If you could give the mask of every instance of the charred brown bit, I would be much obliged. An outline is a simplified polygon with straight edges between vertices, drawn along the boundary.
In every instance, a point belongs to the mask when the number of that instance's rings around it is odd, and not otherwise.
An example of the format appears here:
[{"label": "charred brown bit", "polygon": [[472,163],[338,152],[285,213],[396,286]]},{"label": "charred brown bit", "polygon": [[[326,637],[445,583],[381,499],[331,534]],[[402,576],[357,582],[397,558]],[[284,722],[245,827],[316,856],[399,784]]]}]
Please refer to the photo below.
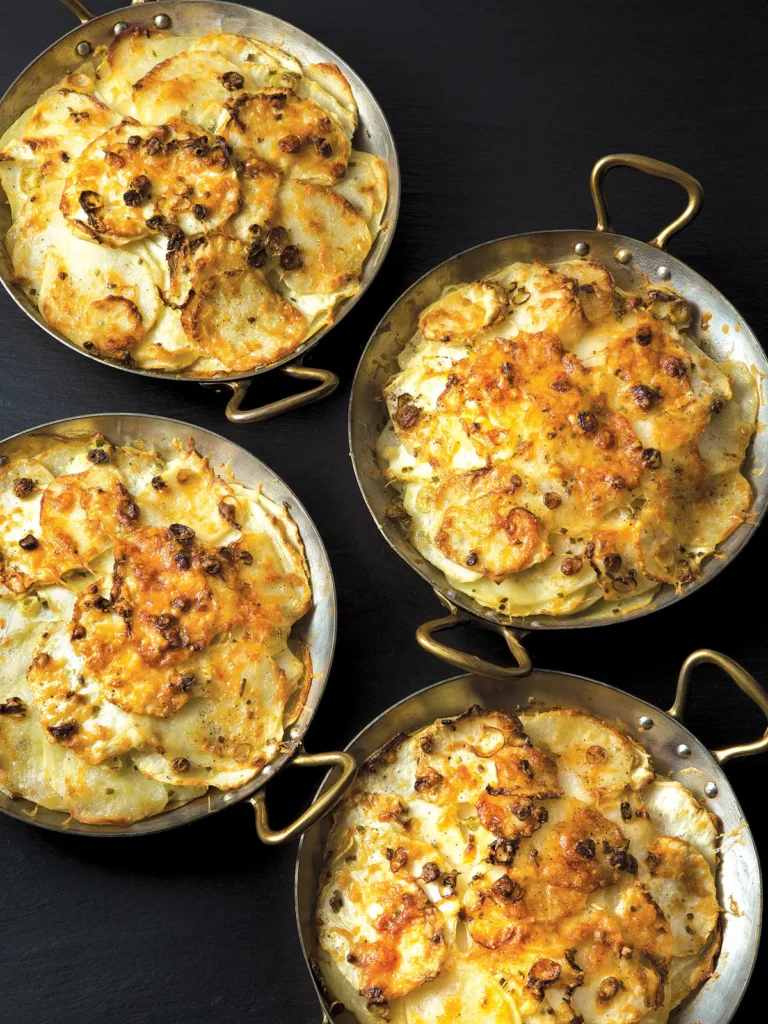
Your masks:
[{"label": "charred brown bit", "polygon": [[476,552],[472,551],[468,556],[466,560],[466,566],[472,567],[477,564],[479,560],[479,556]]},{"label": "charred brown bit", "polygon": [[253,555],[249,551],[242,550],[238,551],[236,556],[238,561],[245,565],[249,565],[253,564]]},{"label": "charred brown bit", "polygon": [[277,226],[269,230],[266,239],[266,244],[268,251],[274,254],[280,253],[289,242],[289,238],[287,230],[281,226]]},{"label": "charred brown bit", "polygon": [[161,490],[167,487],[164,480],[161,476],[156,476],[151,479],[151,486],[156,490]]},{"label": "charred brown bit", "polygon": [[504,901],[512,903],[519,902],[523,897],[524,893],[521,884],[505,874],[498,878],[496,882],[492,885],[490,891],[492,895]]},{"label": "charred brown bit", "polygon": [[593,442],[600,450],[610,450],[614,445],[615,441],[613,433],[606,426],[601,426],[593,433]]},{"label": "charred brown bit", "polygon": [[597,991],[597,1000],[601,1003],[607,1003],[613,1000],[623,986],[621,982],[616,977],[607,977],[601,983]]},{"label": "charred brown bit", "polygon": [[577,575],[581,570],[584,562],[580,556],[572,556],[564,559],[561,565],[561,572],[565,575]]},{"label": "charred brown bit", "polygon": [[681,378],[685,376],[688,370],[688,365],[682,358],[675,356],[666,356],[660,362],[660,367],[665,374],[674,378]]},{"label": "charred brown bit", "polygon": [[589,860],[594,859],[596,851],[594,840],[593,841],[590,837],[577,841],[574,846],[575,852],[584,859]]},{"label": "charred brown bit", "polygon": [[15,496],[21,499],[28,497],[35,489],[35,482],[29,478],[22,477],[15,480],[12,486],[12,489]]},{"label": "charred brown bit", "polygon": [[606,750],[602,747],[597,745],[593,745],[587,749],[585,755],[587,762],[594,764],[600,764],[605,762],[608,757]]},{"label": "charred brown bit", "polygon": [[117,507],[118,515],[123,519],[132,522],[138,520],[140,513],[139,507],[131,499],[127,498],[119,502]]},{"label": "charred brown bit", "polygon": [[564,393],[570,389],[572,385],[569,379],[563,376],[559,376],[551,383],[551,389],[559,393]]},{"label": "charred brown bit", "polygon": [[420,416],[420,409],[414,404],[410,395],[404,394],[399,397],[398,403],[398,407],[395,414],[395,419],[398,425],[404,429],[409,429],[415,425]]},{"label": "charred brown bit", "polygon": [[191,560],[188,554],[184,552],[180,552],[174,557],[174,561],[178,568],[183,571],[189,570],[191,566]]},{"label": "charred brown bit", "polygon": [[78,730],[78,724],[75,722],[67,722],[58,725],[48,726],[48,732],[57,740],[64,740],[75,734]]},{"label": "charred brown bit", "polygon": [[86,632],[85,628],[80,624],[78,624],[73,627],[71,634],[71,639],[74,641],[82,639],[86,636]]},{"label": "charred brown bit", "polygon": [[222,500],[218,506],[218,511],[223,519],[235,527],[238,527],[235,517],[236,513],[236,509],[234,505],[229,502]]},{"label": "charred brown bit", "polygon": [[267,250],[264,246],[257,242],[250,246],[247,256],[247,262],[250,267],[258,269],[265,265],[268,259],[268,254]]},{"label": "charred brown bit", "polygon": [[633,814],[631,806],[628,802],[625,801],[620,804],[620,810],[621,816],[623,821],[627,822],[633,820]]},{"label": "charred brown bit", "polygon": [[543,499],[546,507],[551,510],[558,508],[562,502],[560,496],[553,492],[546,492]]},{"label": "charred brown bit", "polygon": [[0,716],[24,716],[27,709],[25,703],[18,697],[14,696],[6,699],[4,702],[0,703]]},{"label": "charred brown bit", "polygon": [[446,889],[450,894],[454,894],[457,885],[458,871],[455,869],[441,876],[439,883],[440,889]]},{"label": "charred brown bit", "polygon": [[488,858],[488,862],[500,865],[509,865],[513,863],[521,841],[517,839],[497,838],[490,846]]},{"label": "charred brown bit", "polygon": [[127,140],[127,144],[130,148],[134,148],[138,147],[141,143],[141,138],[137,135],[132,135]]},{"label": "charred brown bit", "polygon": [[162,151],[163,147],[162,141],[157,135],[152,135],[144,141],[144,151],[149,156],[157,155]]},{"label": "charred brown bit", "polygon": [[294,271],[303,268],[303,262],[299,248],[295,245],[287,245],[283,250],[280,256],[280,264],[283,269],[289,271]]},{"label": "charred brown bit", "polygon": [[577,419],[578,425],[581,430],[586,433],[592,433],[597,430],[599,423],[597,418],[592,412],[579,412]]},{"label": "charred brown bit", "polygon": [[724,407],[724,402],[718,399],[714,399],[711,404],[711,412],[716,415],[722,412],[722,410]]},{"label": "charred brown bit", "polygon": [[27,534],[18,541],[19,546],[24,550],[29,551],[37,549],[39,546],[39,541],[31,534]]},{"label": "charred brown bit", "polygon": [[204,572],[210,575],[218,575],[221,571],[222,566],[220,560],[212,556],[206,556],[201,559],[200,565]]},{"label": "charred brown bit", "polygon": [[242,74],[236,71],[231,71],[222,75],[222,82],[229,91],[233,91],[241,89],[244,87],[244,78]]},{"label": "charred brown bit", "polygon": [[189,771],[191,765],[189,759],[182,757],[172,759],[171,764],[172,770],[178,774],[183,774]]},{"label": "charred brown bit", "polygon": [[195,536],[195,531],[191,528],[183,524],[173,523],[168,528],[169,534],[174,538],[180,541],[185,542],[193,540]]},{"label": "charred brown bit", "polygon": [[622,559],[620,555],[616,553],[607,553],[604,557],[603,561],[606,571],[610,573],[614,573],[618,571],[622,564]]},{"label": "charred brown bit", "polygon": [[645,384],[636,384],[629,390],[637,406],[644,410],[649,409],[657,402],[660,397],[659,391]]},{"label": "charred brown bit", "polygon": [[422,768],[422,773],[415,778],[414,788],[416,792],[421,792],[431,790],[436,788],[442,783],[443,777],[437,770],[431,767]]},{"label": "charred brown bit", "polygon": [[439,878],[441,873],[438,865],[434,862],[427,862],[422,866],[421,879],[426,882],[434,882]]},{"label": "charred brown bit", "polygon": [[637,575],[635,569],[629,569],[624,576],[618,576],[613,579],[611,584],[614,590],[621,593],[629,592],[637,587]]},{"label": "charred brown bit", "polygon": [[174,625],[176,621],[173,615],[166,613],[157,616],[156,621],[158,628],[165,629]]},{"label": "charred brown bit", "polygon": [[87,457],[92,463],[97,464],[105,463],[109,461],[109,453],[103,448],[98,447],[88,450]]},{"label": "charred brown bit", "polygon": [[308,141],[312,144],[319,155],[326,159],[331,157],[333,151],[331,145],[325,138],[316,136],[310,136]]},{"label": "charred brown bit", "polygon": [[278,142],[278,148],[283,152],[293,154],[297,153],[301,150],[302,144],[301,140],[298,135],[291,134],[281,138]]},{"label": "charred brown bit", "polygon": [[142,206],[145,201],[144,195],[138,190],[132,189],[125,192],[123,198],[125,205],[132,207]]},{"label": "charred brown bit", "polygon": [[638,328],[635,337],[637,342],[641,347],[645,347],[649,345],[652,339],[653,333],[651,327],[644,325]]},{"label": "charred brown bit", "polygon": [[603,841],[603,850],[610,865],[618,870],[625,871],[631,874],[637,874],[638,867],[636,858],[624,848],[616,848],[611,846],[607,841]]},{"label": "charred brown bit", "polygon": [[642,461],[645,468],[652,469],[656,469],[660,467],[662,463],[662,458],[661,453],[658,449],[652,448],[647,448],[642,450]]},{"label": "charred brown bit", "polygon": [[79,203],[82,209],[87,213],[95,211],[101,208],[103,204],[100,196],[94,191],[87,190],[80,193],[79,199]]},{"label": "charred brown bit", "polygon": [[154,215],[144,222],[150,230],[158,231],[162,230],[164,223],[164,218],[160,215]]},{"label": "charred brown bit", "polygon": [[330,907],[334,912],[338,912],[341,908],[343,904],[343,900],[340,892],[336,891],[331,896],[329,902]]},{"label": "charred brown bit", "polygon": [[533,964],[528,974],[528,979],[526,983],[526,988],[531,990],[538,1001],[542,1001],[545,988],[555,983],[560,977],[561,969],[557,962],[548,958],[544,958]]},{"label": "charred brown bit", "polygon": [[392,856],[389,858],[391,870],[397,872],[404,868],[408,860],[408,855],[407,850],[403,847],[398,847],[392,852]]}]

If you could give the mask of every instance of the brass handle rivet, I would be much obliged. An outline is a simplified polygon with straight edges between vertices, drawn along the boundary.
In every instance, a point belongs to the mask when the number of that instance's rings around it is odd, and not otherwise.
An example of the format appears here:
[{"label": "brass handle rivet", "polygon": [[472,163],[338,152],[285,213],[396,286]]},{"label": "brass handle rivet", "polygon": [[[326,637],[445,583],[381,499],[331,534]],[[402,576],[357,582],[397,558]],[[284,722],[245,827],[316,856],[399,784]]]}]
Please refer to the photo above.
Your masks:
[{"label": "brass handle rivet", "polygon": [[627,264],[631,262],[633,258],[633,254],[631,250],[627,249],[620,249],[614,254],[617,261],[623,264]]},{"label": "brass handle rivet", "polygon": [[710,781],[705,785],[704,790],[705,795],[709,798],[715,798],[718,794],[718,788],[715,783]]},{"label": "brass handle rivet", "polygon": [[263,767],[262,771],[262,775],[270,775],[273,771],[273,765],[268,764]]},{"label": "brass handle rivet", "polygon": [[639,719],[639,728],[644,731],[647,731],[653,728],[654,724],[653,719],[648,716],[643,715]]},{"label": "brass handle rivet", "polygon": [[301,730],[298,728],[291,729],[289,734],[291,739],[296,740],[301,738]]},{"label": "brass handle rivet", "polygon": [[92,45],[87,40],[83,40],[76,45],[76,51],[79,56],[84,57],[88,56],[92,51]]},{"label": "brass handle rivet", "polygon": [[669,268],[665,266],[659,266],[657,270],[657,275],[660,280],[669,280],[671,277],[671,272]]},{"label": "brass handle rivet", "polygon": [[154,17],[154,22],[155,26],[159,29],[167,29],[170,27],[171,21],[170,17],[166,14],[159,14]]},{"label": "brass handle rivet", "polygon": [[113,32],[116,36],[120,34],[128,29],[128,23],[121,21],[116,23],[113,27]]},{"label": "brass handle rivet", "polygon": [[684,758],[689,758],[691,755],[691,750],[689,746],[685,744],[681,744],[677,747],[676,751],[679,757]]},{"label": "brass handle rivet", "polygon": [[590,247],[588,243],[581,241],[583,242],[577,242],[574,247],[574,251],[577,255],[581,256],[585,256],[589,253]]}]

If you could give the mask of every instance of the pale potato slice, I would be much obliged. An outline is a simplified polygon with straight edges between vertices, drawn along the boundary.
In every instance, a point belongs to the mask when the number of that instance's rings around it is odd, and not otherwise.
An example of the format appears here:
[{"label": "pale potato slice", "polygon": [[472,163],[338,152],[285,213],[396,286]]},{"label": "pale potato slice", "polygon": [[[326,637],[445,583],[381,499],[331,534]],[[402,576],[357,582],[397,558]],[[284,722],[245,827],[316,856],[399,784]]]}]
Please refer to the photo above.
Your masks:
[{"label": "pale potato slice", "polygon": [[715,881],[707,861],[692,845],[681,837],[663,835],[649,847],[643,880],[669,923],[674,941],[673,955],[677,957],[690,956],[699,953],[710,937],[717,924],[720,912],[715,889]]},{"label": "pale potato slice", "polygon": [[718,827],[715,817],[703,808],[683,785],[673,780],[657,777],[643,790],[642,799],[656,829],[663,835],[674,835],[685,840],[703,856],[714,876],[717,864],[717,849]]},{"label": "pale potato slice", "polygon": [[470,339],[502,318],[507,310],[507,298],[505,290],[491,282],[477,282],[469,285],[464,285],[450,291],[426,309],[419,319],[419,328],[424,339],[449,342],[462,338]]},{"label": "pale potato slice", "polygon": [[639,790],[654,778],[651,759],[647,752],[626,733],[594,717],[577,710],[565,709],[538,713],[524,713],[519,717],[534,743],[543,745],[556,760],[560,782],[567,794],[581,800],[588,800],[627,789]]}]

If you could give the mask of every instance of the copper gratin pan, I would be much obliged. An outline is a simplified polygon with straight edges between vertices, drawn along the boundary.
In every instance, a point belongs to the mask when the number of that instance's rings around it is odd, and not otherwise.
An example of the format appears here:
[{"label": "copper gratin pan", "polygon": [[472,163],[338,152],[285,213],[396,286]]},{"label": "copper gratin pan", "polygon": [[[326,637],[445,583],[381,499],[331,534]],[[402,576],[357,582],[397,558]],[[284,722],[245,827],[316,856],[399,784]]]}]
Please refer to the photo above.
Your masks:
[{"label": "copper gratin pan", "polygon": [[[301,744],[323,693],[332,662],[336,632],[336,595],[331,567],[323,542],[306,510],[282,480],[248,451],[219,435],[181,421],[134,414],[104,414],[52,422],[31,429],[0,442],[0,452],[11,452],[17,443],[37,434],[64,438],[89,437],[101,431],[115,446],[141,440],[163,454],[170,454],[173,439],[190,440],[201,455],[209,457],[214,471],[229,463],[237,480],[250,487],[262,486],[267,496],[276,502],[286,504],[299,529],[310,571],[314,606],[293,628],[292,635],[308,647],[312,662],[312,679],[305,705],[285,736],[279,754],[243,787],[226,792],[213,790],[192,802],[129,825],[90,825],[73,820],[64,812],[39,807],[24,799],[11,799],[0,792],[0,811],[22,821],[53,830],[92,836],[139,835],[160,832],[196,820],[246,799],[254,806],[257,835],[266,844],[276,844],[295,837],[336,803],[356,775],[356,765],[350,756],[341,752],[306,754]],[[264,787],[275,774],[289,763],[301,767],[341,768],[341,775],[320,800],[316,801],[289,826],[275,833],[267,823]]]},{"label": "copper gratin pan", "polygon": [[[328,47],[296,27],[272,15],[239,4],[209,0],[173,0],[147,4],[142,0],[100,16],[93,16],[79,0],[61,1],[80,18],[81,24],[49,47],[18,76],[0,101],[0,135],[36,100],[41,93],[76,68],[99,46],[108,46],[114,36],[131,24],[164,29],[183,35],[199,36],[220,30],[262,39],[285,47],[302,62],[331,62],[337,64],[350,83],[358,105],[360,123],[354,139],[354,147],[380,157],[388,165],[389,193],[380,231],[364,264],[358,292],[340,304],[333,323],[315,333],[288,355],[250,373],[223,374],[205,378],[205,385],[229,388],[232,393],[225,410],[229,421],[241,423],[259,422],[327,397],[338,387],[338,377],[331,371],[302,365],[303,357],[349,312],[366,291],[384,261],[394,233],[399,208],[400,184],[398,161],[393,135],[380,106],[362,79]],[[315,385],[310,389],[247,411],[240,409],[252,378],[279,367],[289,377]],[[7,291],[24,312],[46,332],[81,355],[105,363],[104,358],[89,354],[50,326],[22,290],[13,285],[13,270],[4,246],[0,245],[0,277]],[[115,368],[147,376],[202,382],[200,377],[190,373],[135,368],[108,361]],[[10,211],[0,190],[0,235],[4,236],[10,225]]]},{"label": "copper gratin pan", "polygon": [[[702,203],[702,188],[696,179],[672,165],[632,153],[603,157],[592,169],[590,184],[597,215],[595,231],[557,230],[509,236],[475,246],[440,264],[409,288],[386,313],[365,348],[354,380],[349,413],[350,448],[358,483],[372,516],[391,547],[432,586],[450,614],[422,625],[416,635],[422,647],[461,670],[509,678],[530,672],[530,659],[519,638],[530,630],[583,628],[636,618],[671,605],[711,580],[744,547],[768,506],[768,478],[761,472],[768,459],[768,406],[764,399],[762,382],[768,371],[768,360],[754,334],[730,302],[700,275],[664,250],[669,239],[694,219]],[[514,261],[540,260],[548,264],[574,256],[593,256],[607,267],[621,287],[633,287],[643,280],[667,283],[694,305],[693,331],[700,330],[700,313],[712,314],[705,337],[709,354],[718,361],[728,357],[746,362],[758,381],[760,394],[758,427],[743,468],[755,495],[749,523],[744,523],[720,546],[721,558],[708,558],[699,579],[679,592],[665,585],[648,606],[615,616],[603,601],[581,613],[562,617],[542,615],[525,618],[506,617],[493,612],[452,588],[443,573],[420,555],[399,525],[385,515],[391,499],[375,455],[376,440],[389,418],[382,394],[387,379],[398,370],[397,357],[417,330],[419,314],[450,285],[476,280]],[[605,173],[614,166],[625,166],[678,183],[688,194],[684,212],[648,243],[612,232],[603,185]],[[432,634],[474,619],[502,634],[518,665],[505,667],[465,655],[437,641]]]},{"label": "copper gratin pan", "polygon": [[[531,699],[550,707],[576,708],[606,719],[620,719],[651,754],[657,771],[679,780],[720,821],[722,837],[719,844],[718,897],[722,908],[722,944],[715,975],[676,1010],[675,1024],[727,1024],[733,1018],[753,971],[761,933],[762,887],[760,863],[751,832],[723,767],[731,759],[763,752],[768,749],[768,730],[759,741],[710,752],[682,723],[693,670],[704,661],[720,666],[768,717],[768,695],[750,674],[729,658],[711,650],[698,650],[687,658],[680,671],[674,704],[667,713],[609,684],[556,671],[536,670],[524,680],[512,682],[469,674],[436,683],[399,702],[370,723],[346,748],[360,764],[399,733],[412,733],[440,718],[459,715],[475,704],[512,713],[525,707]],[[355,1017],[331,1004],[313,965],[316,943],[315,906],[320,883],[324,849],[330,826],[328,817],[306,831],[300,843],[295,878],[295,908],[301,942],[327,1024],[354,1024]]]}]

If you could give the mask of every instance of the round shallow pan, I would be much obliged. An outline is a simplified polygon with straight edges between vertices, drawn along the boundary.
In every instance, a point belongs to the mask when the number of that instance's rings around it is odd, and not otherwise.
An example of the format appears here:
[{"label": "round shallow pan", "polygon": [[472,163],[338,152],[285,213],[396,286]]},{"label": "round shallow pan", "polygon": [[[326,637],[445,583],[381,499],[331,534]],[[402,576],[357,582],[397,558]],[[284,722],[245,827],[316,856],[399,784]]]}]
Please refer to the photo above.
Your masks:
[{"label": "round shallow pan", "polygon": [[[238,789],[227,791],[210,790],[206,795],[182,806],[129,825],[92,825],[78,822],[63,812],[40,807],[24,799],[11,799],[0,792],[0,811],[19,820],[53,830],[88,835],[138,835],[158,832],[191,822],[246,799],[254,806],[257,833],[263,842],[274,845],[294,837],[324,814],[336,803],[356,775],[356,766],[351,756],[341,752],[306,754],[301,744],[324,690],[333,657],[336,629],[336,596],[331,566],[323,543],[306,510],[282,480],[248,451],[219,435],[181,421],[134,414],[105,414],[55,421],[18,434],[0,442],[0,452],[11,452],[15,444],[32,436],[49,435],[60,438],[89,437],[100,431],[116,446],[142,440],[162,454],[170,454],[172,441],[177,438],[186,442],[188,438],[201,455],[209,457],[214,471],[229,463],[237,480],[250,487],[262,486],[267,497],[287,506],[300,531],[311,576],[313,607],[293,628],[292,636],[308,646],[312,662],[312,680],[305,706],[286,734],[279,754],[250,781]],[[340,767],[341,775],[328,791],[290,825],[277,832],[268,826],[263,788],[276,773],[288,764],[304,767]]]},{"label": "round shallow pan", "polygon": [[[400,176],[394,139],[383,112],[366,84],[340,57],[313,37],[275,16],[240,5],[219,0],[171,0],[147,3],[142,0],[100,16],[93,16],[79,0],[62,0],[79,18],[82,23],[44,51],[16,79],[0,101],[0,136],[47,89],[80,65],[97,46],[108,45],[115,35],[131,24],[168,29],[180,35],[201,35],[221,30],[261,39],[284,47],[301,62],[335,62],[350,83],[359,109],[359,126],[353,141],[356,149],[378,155],[387,165],[389,180],[388,197],[380,231],[365,262],[358,292],[340,304],[332,324],[318,331],[287,356],[247,374],[223,374],[203,379],[191,373],[125,367],[113,361],[107,364],[118,369],[147,376],[197,381],[208,386],[230,388],[232,395],[226,407],[227,418],[233,422],[259,422],[329,396],[338,386],[338,377],[331,371],[301,365],[304,356],[343,318],[362,297],[384,261],[395,230],[400,201]],[[286,375],[315,385],[310,389],[247,411],[240,409],[252,378],[280,366]],[[0,244],[0,278],[14,301],[47,333],[80,354],[103,363],[107,360],[87,353],[49,325],[29,297],[12,283],[13,270],[4,246]],[[4,236],[10,225],[10,211],[0,188],[0,237]]]},{"label": "round shallow pan", "polygon": [[[726,656],[710,650],[698,650],[687,658],[680,671],[674,704],[668,713],[608,684],[560,672],[536,670],[525,679],[511,683],[470,674],[434,684],[399,702],[370,723],[346,748],[360,765],[399,733],[412,733],[442,717],[457,716],[475,704],[512,713],[525,708],[531,698],[548,706],[580,709],[599,717],[621,720],[652,755],[657,773],[668,773],[688,788],[720,821],[722,836],[719,852],[718,897],[722,908],[722,946],[713,978],[684,1002],[674,1018],[675,1024],[727,1024],[733,1018],[751,976],[760,939],[762,908],[762,885],[760,863],[750,829],[722,766],[732,759],[768,750],[768,729],[759,741],[711,752],[682,724],[692,673],[697,665],[708,661],[720,666],[768,717],[768,696],[752,676]],[[307,829],[300,843],[295,878],[295,908],[302,947],[327,1024],[353,1024],[355,1018],[330,1000],[314,963],[316,946],[315,905],[319,890],[324,847],[331,824],[328,818]],[[317,795],[326,790],[327,779]]]},{"label": "round shallow pan", "polygon": [[[696,318],[692,326],[707,340],[707,350],[717,361],[727,358],[745,361],[760,382],[768,372],[768,361],[757,339],[738,312],[722,294],[687,265],[663,251],[670,238],[694,219],[702,203],[702,188],[694,178],[674,166],[631,153],[602,157],[592,169],[590,184],[597,215],[595,230],[561,230],[509,236],[475,246],[440,264],[409,288],[386,313],[365,348],[354,380],[349,411],[350,448],[358,483],[374,520],[392,548],[433,587],[450,615],[424,624],[416,633],[420,645],[461,670],[506,677],[522,676],[531,670],[531,661],[519,640],[529,630],[582,628],[641,617],[672,604],[707,583],[725,567],[748,541],[768,506],[768,477],[761,472],[768,458],[768,406],[761,395],[757,429],[743,469],[754,491],[754,502],[748,523],[741,524],[719,549],[723,557],[706,559],[700,579],[678,592],[665,585],[650,604],[617,617],[604,601],[572,616],[506,617],[493,612],[452,588],[443,572],[422,557],[399,526],[385,515],[392,498],[375,456],[376,442],[389,417],[382,395],[385,383],[398,369],[397,358],[418,328],[419,314],[451,285],[477,280],[512,262],[538,260],[549,263],[588,254],[605,264],[621,287],[631,287],[645,280],[667,283],[694,305]],[[676,182],[686,190],[688,199],[685,211],[648,243],[612,233],[603,186],[605,173],[614,166],[625,166]],[[518,665],[507,668],[460,653],[434,639],[434,633],[474,619],[502,634]],[[711,315],[706,330],[701,331],[700,314]]]}]

